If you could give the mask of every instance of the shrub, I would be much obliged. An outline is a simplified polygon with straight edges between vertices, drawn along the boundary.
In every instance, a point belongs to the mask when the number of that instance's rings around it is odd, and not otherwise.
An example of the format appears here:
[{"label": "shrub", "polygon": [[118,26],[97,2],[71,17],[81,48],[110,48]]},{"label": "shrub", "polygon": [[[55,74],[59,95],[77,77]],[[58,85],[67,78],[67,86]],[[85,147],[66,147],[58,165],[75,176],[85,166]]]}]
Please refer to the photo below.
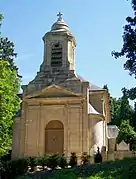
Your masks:
[{"label": "shrub", "polygon": [[6,177],[6,162],[4,162],[0,160],[0,175],[1,179],[5,179]]},{"label": "shrub", "polygon": [[28,159],[28,163],[31,168],[31,170],[29,171],[33,172],[34,171],[36,166],[37,166],[37,158],[35,157],[28,157],[27,161]]},{"label": "shrub", "polygon": [[63,155],[59,157],[59,165],[61,168],[65,168],[67,165],[67,161],[65,157],[63,156],[65,155]]},{"label": "shrub", "polygon": [[8,153],[2,156],[1,155],[1,159],[0,157],[1,161],[6,162],[6,161],[10,161],[11,159],[11,155],[12,151],[10,150],[9,149]]},{"label": "shrub", "polygon": [[69,164],[72,168],[73,167],[77,165],[77,157],[75,152],[72,152],[70,158]]},{"label": "shrub", "polygon": [[4,164],[5,163],[0,160],[0,173],[5,171]]},{"label": "shrub", "polygon": [[60,157],[58,154],[52,154],[54,155],[49,155],[47,159],[47,167],[52,168],[50,169],[54,169],[59,165]]},{"label": "shrub", "polygon": [[28,160],[24,158],[19,158],[21,159],[12,160],[8,162],[7,161],[6,169],[9,176],[11,175],[12,177],[10,178],[14,177],[13,178],[16,176],[21,175],[27,172],[28,168]]},{"label": "shrub", "polygon": [[90,162],[90,156],[86,154],[88,153],[84,152],[81,157],[81,161],[83,165],[89,164]]},{"label": "shrub", "polygon": [[42,167],[44,171],[44,167],[47,166],[48,162],[48,156],[46,154],[45,156],[41,156],[36,159],[36,164],[40,166],[42,166]]}]

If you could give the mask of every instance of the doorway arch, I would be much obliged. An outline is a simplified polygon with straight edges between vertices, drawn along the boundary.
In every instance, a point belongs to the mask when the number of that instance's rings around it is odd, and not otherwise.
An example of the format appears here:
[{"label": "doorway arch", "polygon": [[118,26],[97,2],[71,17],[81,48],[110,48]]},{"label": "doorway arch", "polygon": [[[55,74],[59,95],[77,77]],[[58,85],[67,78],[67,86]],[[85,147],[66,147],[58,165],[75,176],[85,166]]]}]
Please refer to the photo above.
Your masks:
[{"label": "doorway arch", "polygon": [[45,153],[48,154],[52,154],[57,153],[62,154],[64,149],[64,127],[62,122],[58,120],[54,120],[50,121],[46,126],[45,131]]}]

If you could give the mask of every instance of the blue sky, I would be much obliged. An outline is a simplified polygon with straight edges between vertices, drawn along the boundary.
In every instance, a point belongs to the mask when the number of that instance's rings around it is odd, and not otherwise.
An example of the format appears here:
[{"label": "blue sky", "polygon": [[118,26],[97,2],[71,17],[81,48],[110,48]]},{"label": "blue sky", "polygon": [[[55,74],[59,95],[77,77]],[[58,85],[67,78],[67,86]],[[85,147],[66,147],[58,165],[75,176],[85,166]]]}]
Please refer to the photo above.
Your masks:
[{"label": "blue sky", "polygon": [[67,1],[63,0],[41,0],[37,1],[31,0],[1,0],[0,5],[0,12],[4,14],[4,19],[2,27],[2,34],[9,37],[15,44],[15,48],[19,58],[16,59],[16,63],[19,68],[19,73],[23,76],[22,83],[26,84],[33,79],[36,74],[43,59],[43,43],[42,38],[46,32],[50,30],[51,26],[56,20],[56,14],[60,11],[64,14],[63,18],[67,23],[76,39],[77,44],[76,51],[76,67],[77,73],[98,86],[103,87],[104,84],[107,84],[110,90],[111,95],[115,97],[121,96],[121,88],[125,87],[128,88],[135,86],[136,80],[127,74],[129,73],[123,69],[123,64],[126,59],[115,60],[111,55],[111,50],[119,50],[122,45],[123,26],[125,25],[125,17],[132,14],[130,2],[123,0],[105,0],[101,1],[91,0],[71,0]]}]

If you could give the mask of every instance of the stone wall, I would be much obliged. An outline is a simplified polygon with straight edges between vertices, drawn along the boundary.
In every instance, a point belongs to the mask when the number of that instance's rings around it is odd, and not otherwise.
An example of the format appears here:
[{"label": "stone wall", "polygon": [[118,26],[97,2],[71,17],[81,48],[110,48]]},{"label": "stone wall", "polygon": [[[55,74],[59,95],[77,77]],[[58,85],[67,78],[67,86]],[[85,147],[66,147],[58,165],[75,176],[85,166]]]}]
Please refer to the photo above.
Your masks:
[{"label": "stone wall", "polygon": [[[68,98],[62,100],[59,98],[46,99],[42,101],[39,99],[28,99],[25,103],[23,110],[25,115],[21,119],[21,123],[16,122],[14,125],[14,133],[17,133],[13,137],[13,149],[12,158],[24,156],[37,156],[45,154],[45,131],[47,124],[51,121],[57,120],[63,123],[64,129],[64,151],[66,156],[70,156],[71,152],[76,152],[78,156],[83,152],[88,152],[88,117],[87,110],[86,101],[79,98],[73,99],[68,97]],[[20,125],[20,127],[17,126]]]},{"label": "stone wall", "polygon": [[126,157],[134,157],[134,155],[135,155],[133,151],[125,151],[121,150],[123,151],[107,151],[100,153],[102,154],[103,162],[106,161],[111,161],[124,159]]},{"label": "stone wall", "polygon": [[104,130],[105,124],[104,126],[105,121],[101,118],[100,117],[99,115],[93,115],[89,114],[89,132],[90,140],[89,138],[90,144],[90,149],[89,147],[90,153],[90,154],[93,153],[97,153],[97,149],[98,145],[101,151],[102,146],[105,145],[105,141],[106,140],[104,137],[105,128]]}]

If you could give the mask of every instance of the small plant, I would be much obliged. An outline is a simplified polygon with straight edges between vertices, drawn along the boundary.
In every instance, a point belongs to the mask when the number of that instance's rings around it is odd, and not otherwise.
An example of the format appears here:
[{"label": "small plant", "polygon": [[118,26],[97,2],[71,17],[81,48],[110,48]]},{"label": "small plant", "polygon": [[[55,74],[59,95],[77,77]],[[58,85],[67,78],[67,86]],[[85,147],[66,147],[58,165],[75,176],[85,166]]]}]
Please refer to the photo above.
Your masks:
[{"label": "small plant", "polygon": [[42,167],[44,171],[44,167],[47,166],[48,162],[48,156],[44,155],[46,156],[41,156],[36,159],[36,164],[40,166],[42,166]]},{"label": "small plant", "polygon": [[86,154],[88,153],[84,152],[83,153],[81,157],[82,166],[83,165],[89,164],[90,160],[90,156]]},{"label": "small plant", "polygon": [[47,161],[47,167],[52,168],[50,169],[54,169],[59,165],[60,157],[58,154],[52,154],[54,155],[49,155]]},{"label": "small plant", "polygon": [[12,160],[8,162],[7,162],[5,166],[6,166],[6,170],[7,172],[11,179],[13,177],[14,178],[16,176],[21,175],[26,173],[28,169],[28,160],[24,158],[19,158],[21,159]]},{"label": "small plant", "polygon": [[67,165],[67,161],[64,155],[63,153],[63,155],[59,157],[59,165],[61,168],[65,168]]},{"label": "small plant", "polygon": [[69,164],[72,168],[73,167],[77,165],[77,157],[75,152],[72,152],[70,158]]},{"label": "small plant", "polygon": [[34,171],[36,166],[37,166],[37,158],[35,157],[28,157],[28,160],[27,158],[29,166],[31,167],[30,172],[33,172]]}]

